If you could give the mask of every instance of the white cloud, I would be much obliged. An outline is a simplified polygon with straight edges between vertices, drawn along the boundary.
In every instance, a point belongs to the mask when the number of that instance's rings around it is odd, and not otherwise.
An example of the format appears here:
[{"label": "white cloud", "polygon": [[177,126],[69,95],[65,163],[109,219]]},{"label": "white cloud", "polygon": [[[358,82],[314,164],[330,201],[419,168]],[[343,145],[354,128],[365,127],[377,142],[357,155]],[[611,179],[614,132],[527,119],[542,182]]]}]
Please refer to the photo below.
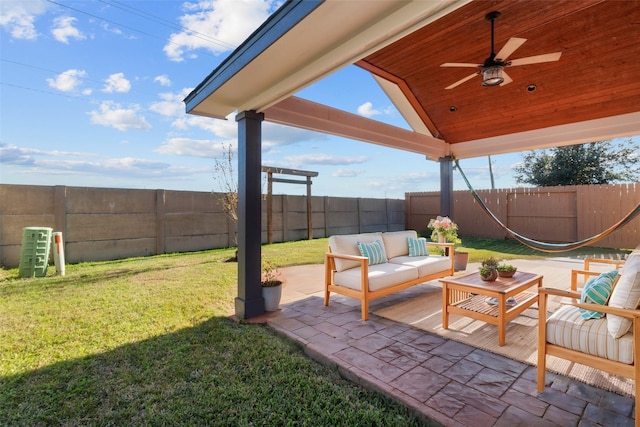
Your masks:
[{"label": "white cloud", "polygon": [[[48,78],[47,81],[50,87],[57,89],[64,92],[73,92],[76,88],[82,84],[82,79],[86,78],[87,74],[84,70],[70,69],[65,71],[54,78]],[[82,93],[86,94],[86,90]]]},{"label": "white cloud", "polygon": [[79,40],[86,39],[86,36],[73,26],[74,22],[78,20],[74,17],[68,16],[59,16],[54,19],[54,27],[51,32],[56,40],[68,45],[70,37]]},{"label": "white cloud", "polygon": [[372,117],[372,116],[381,114],[381,112],[380,111],[373,108],[373,104],[370,102],[365,102],[364,104],[360,105],[357,109],[358,114],[359,114],[365,117]]},{"label": "white cloud", "polygon": [[396,111],[394,107],[388,107],[382,110],[374,108],[372,102],[366,102],[357,108],[357,113],[363,116],[368,118],[372,117],[376,115],[392,115]]},{"label": "white cloud", "polygon": [[285,156],[285,160],[295,165],[339,165],[363,163],[369,160],[369,156],[337,156],[325,154],[306,154],[302,155]]},{"label": "white cloud", "polygon": [[45,150],[19,147],[15,145],[0,143],[0,163],[19,165],[31,165],[36,163],[36,158],[40,156],[45,157],[91,157],[93,154],[77,152],[70,152],[55,150]]},{"label": "white cloud", "polygon": [[2,0],[0,10],[0,26],[10,33],[13,38],[17,39],[34,40],[38,38],[38,33],[35,27],[35,21],[38,16],[44,14],[51,5],[43,0],[34,0],[30,1],[18,0]]},{"label": "white cloud", "polygon": [[31,173],[54,175],[70,174],[75,175],[90,175],[98,177],[102,180],[108,179],[112,181],[113,177],[124,178],[180,178],[190,177],[199,173],[211,173],[212,167],[175,166],[161,161],[129,157],[117,158],[101,158],[93,153],[68,152],[27,148],[4,144],[0,143],[0,163],[26,168]]},{"label": "white cloud", "polygon": [[183,100],[191,89],[184,89],[180,92],[176,93],[160,93],[159,96],[161,100],[150,105],[149,109],[164,116],[173,117],[180,117],[186,114]]},{"label": "white cloud", "polygon": [[163,154],[183,156],[207,158],[217,158],[221,156],[225,146],[229,146],[236,147],[238,143],[234,140],[225,141],[221,140],[200,140],[185,138],[171,138],[154,151]]},{"label": "white cloud", "polygon": [[182,61],[185,54],[190,51],[205,49],[215,54],[231,50],[245,40],[248,35],[262,24],[268,17],[274,2],[269,0],[203,0],[196,3],[184,3],[184,9],[187,13],[180,18],[180,23],[184,29],[180,32],[172,34],[168,42],[163,49],[168,58],[173,61]]},{"label": "white cloud", "polygon": [[165,86],[171,86],[171,81],[167,75],[159,75],[154,78],[154,82],[158,82],[160,85]]},{"label": "white cloud", "polygon": [[130,81],[125,78],[123,73],[116,73],[110,75],[105,81],[105,85],[102,91],[108,93],[115,93],[113,92],[122,93],[127,93],[131,89],[131,85]]},{"label": "white cloud", "polygon": [[332,174],[333,177],[354,177],[359,175],[363,173],[363,169],[342,168],[337,168]]},{"label": "white cloud", "polygon": [[89,114],[91,119],[91,123],[114,128],[123,131],[135,129],[147,130],[151,129],[151,125],[146,121],[144,117],[138,115],[139,106],[134,106],[131,108],[123,108],[118,104],[109,101],[105,101],[100,106],[100,111],[91,111]]}]

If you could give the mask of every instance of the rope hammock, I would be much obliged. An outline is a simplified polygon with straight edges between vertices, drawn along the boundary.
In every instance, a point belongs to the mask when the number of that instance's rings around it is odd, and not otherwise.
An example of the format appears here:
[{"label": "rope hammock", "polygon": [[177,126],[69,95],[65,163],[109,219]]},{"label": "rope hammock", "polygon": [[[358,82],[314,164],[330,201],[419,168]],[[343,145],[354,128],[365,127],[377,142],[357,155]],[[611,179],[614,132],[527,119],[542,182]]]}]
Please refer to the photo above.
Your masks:
[{"label": "rope hammock", "polygon": [[489,209],[477,193],[472,187],[464,173],[460,167],[458,160],[456,158],[455,163],[457,168],[465,182],[468,188],[485,213],[509,235],[523,244],[535,250],[552,253],[567,251],[583,247],[596,242],[604,238],[618,229],[621,228],[635,218],[640,212],[640,203],[628,214],[618,222],[602,232],[586,239],[577,242],[569,243],[547,243],[531,239],[521,235],[510,229],[499,220]]}]

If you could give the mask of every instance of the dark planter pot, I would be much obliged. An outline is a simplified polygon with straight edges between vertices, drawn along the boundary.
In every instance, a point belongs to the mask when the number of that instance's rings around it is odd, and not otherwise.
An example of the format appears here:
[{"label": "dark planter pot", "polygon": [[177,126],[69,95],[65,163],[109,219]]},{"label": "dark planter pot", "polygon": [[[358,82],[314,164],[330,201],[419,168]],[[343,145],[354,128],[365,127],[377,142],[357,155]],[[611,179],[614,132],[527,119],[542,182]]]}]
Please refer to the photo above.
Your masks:
[{"label": "dark planter pot", "polygon": [[482,274],[480,275],[482,280],[487,281],[494,281],[498,278],[498,274],[497,270],[493,269],[492,269],[488,275],[484,276]]},{"label": "dark planter pot", "polygon": [[455,252],[454,255],[454,270],[457,271],[462,271],[466,270],[469,258],[469,253],[467,252]]},{"label": "dark planter pot", "polygon": [[499,278],[500,277],[507,278],[511,278],[516,272],[516,270],[512,270],[514,271],[498,271]]}]

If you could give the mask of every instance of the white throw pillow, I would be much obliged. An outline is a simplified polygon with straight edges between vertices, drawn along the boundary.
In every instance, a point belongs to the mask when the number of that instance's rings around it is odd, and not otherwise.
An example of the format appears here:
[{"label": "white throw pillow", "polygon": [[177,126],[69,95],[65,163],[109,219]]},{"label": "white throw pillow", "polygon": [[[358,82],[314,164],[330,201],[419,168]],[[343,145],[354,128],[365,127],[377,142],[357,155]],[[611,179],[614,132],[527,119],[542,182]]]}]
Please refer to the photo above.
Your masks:
[{"label": "white throw pillow", "polygon": [[[631,309],[637,308],[640,301],[640,253],[634,251],[629,257],[620,272],[620,277],[613,291],[609,300],[608,305],[612,307]],[[608,330],[614,339],[619,338],[629,331],[632,323],[630,319],[608,313],[607,318]]]}]

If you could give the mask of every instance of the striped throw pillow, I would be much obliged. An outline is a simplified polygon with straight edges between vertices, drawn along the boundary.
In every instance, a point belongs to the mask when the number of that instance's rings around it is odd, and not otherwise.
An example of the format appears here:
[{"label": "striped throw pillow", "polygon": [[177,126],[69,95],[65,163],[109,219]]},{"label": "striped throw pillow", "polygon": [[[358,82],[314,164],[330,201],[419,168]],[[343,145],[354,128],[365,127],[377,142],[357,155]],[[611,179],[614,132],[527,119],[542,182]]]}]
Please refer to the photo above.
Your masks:
[{"label": "striped throw pillow", "polygon": [[414,238],[408,237],[407,240],[409,251],[409,256],[413,257],[418,256],[428,256],[427,245],[426,238],[422,237],[418,238]]},{"label": "striped throw pillow", "polygon": [[381,240],[376,240],[371,243],[366,243],[356,242],[362,256],[369,258],[368,264],[371,265],[379,264],[387,262],[387,258],[384,246]]},{"label": "striped throw pillow", "polygon": [[[606,304],[613,290],[613,285],[618,274],[616,270],[604,273],[603,273],[596,277],[589,279],[583,288],[580,301],[585,303],[589,303],[602,305]],[[604,317],[604,313],[584,309],[580,308],[580,313],[583,319],[595,319]]]}]

